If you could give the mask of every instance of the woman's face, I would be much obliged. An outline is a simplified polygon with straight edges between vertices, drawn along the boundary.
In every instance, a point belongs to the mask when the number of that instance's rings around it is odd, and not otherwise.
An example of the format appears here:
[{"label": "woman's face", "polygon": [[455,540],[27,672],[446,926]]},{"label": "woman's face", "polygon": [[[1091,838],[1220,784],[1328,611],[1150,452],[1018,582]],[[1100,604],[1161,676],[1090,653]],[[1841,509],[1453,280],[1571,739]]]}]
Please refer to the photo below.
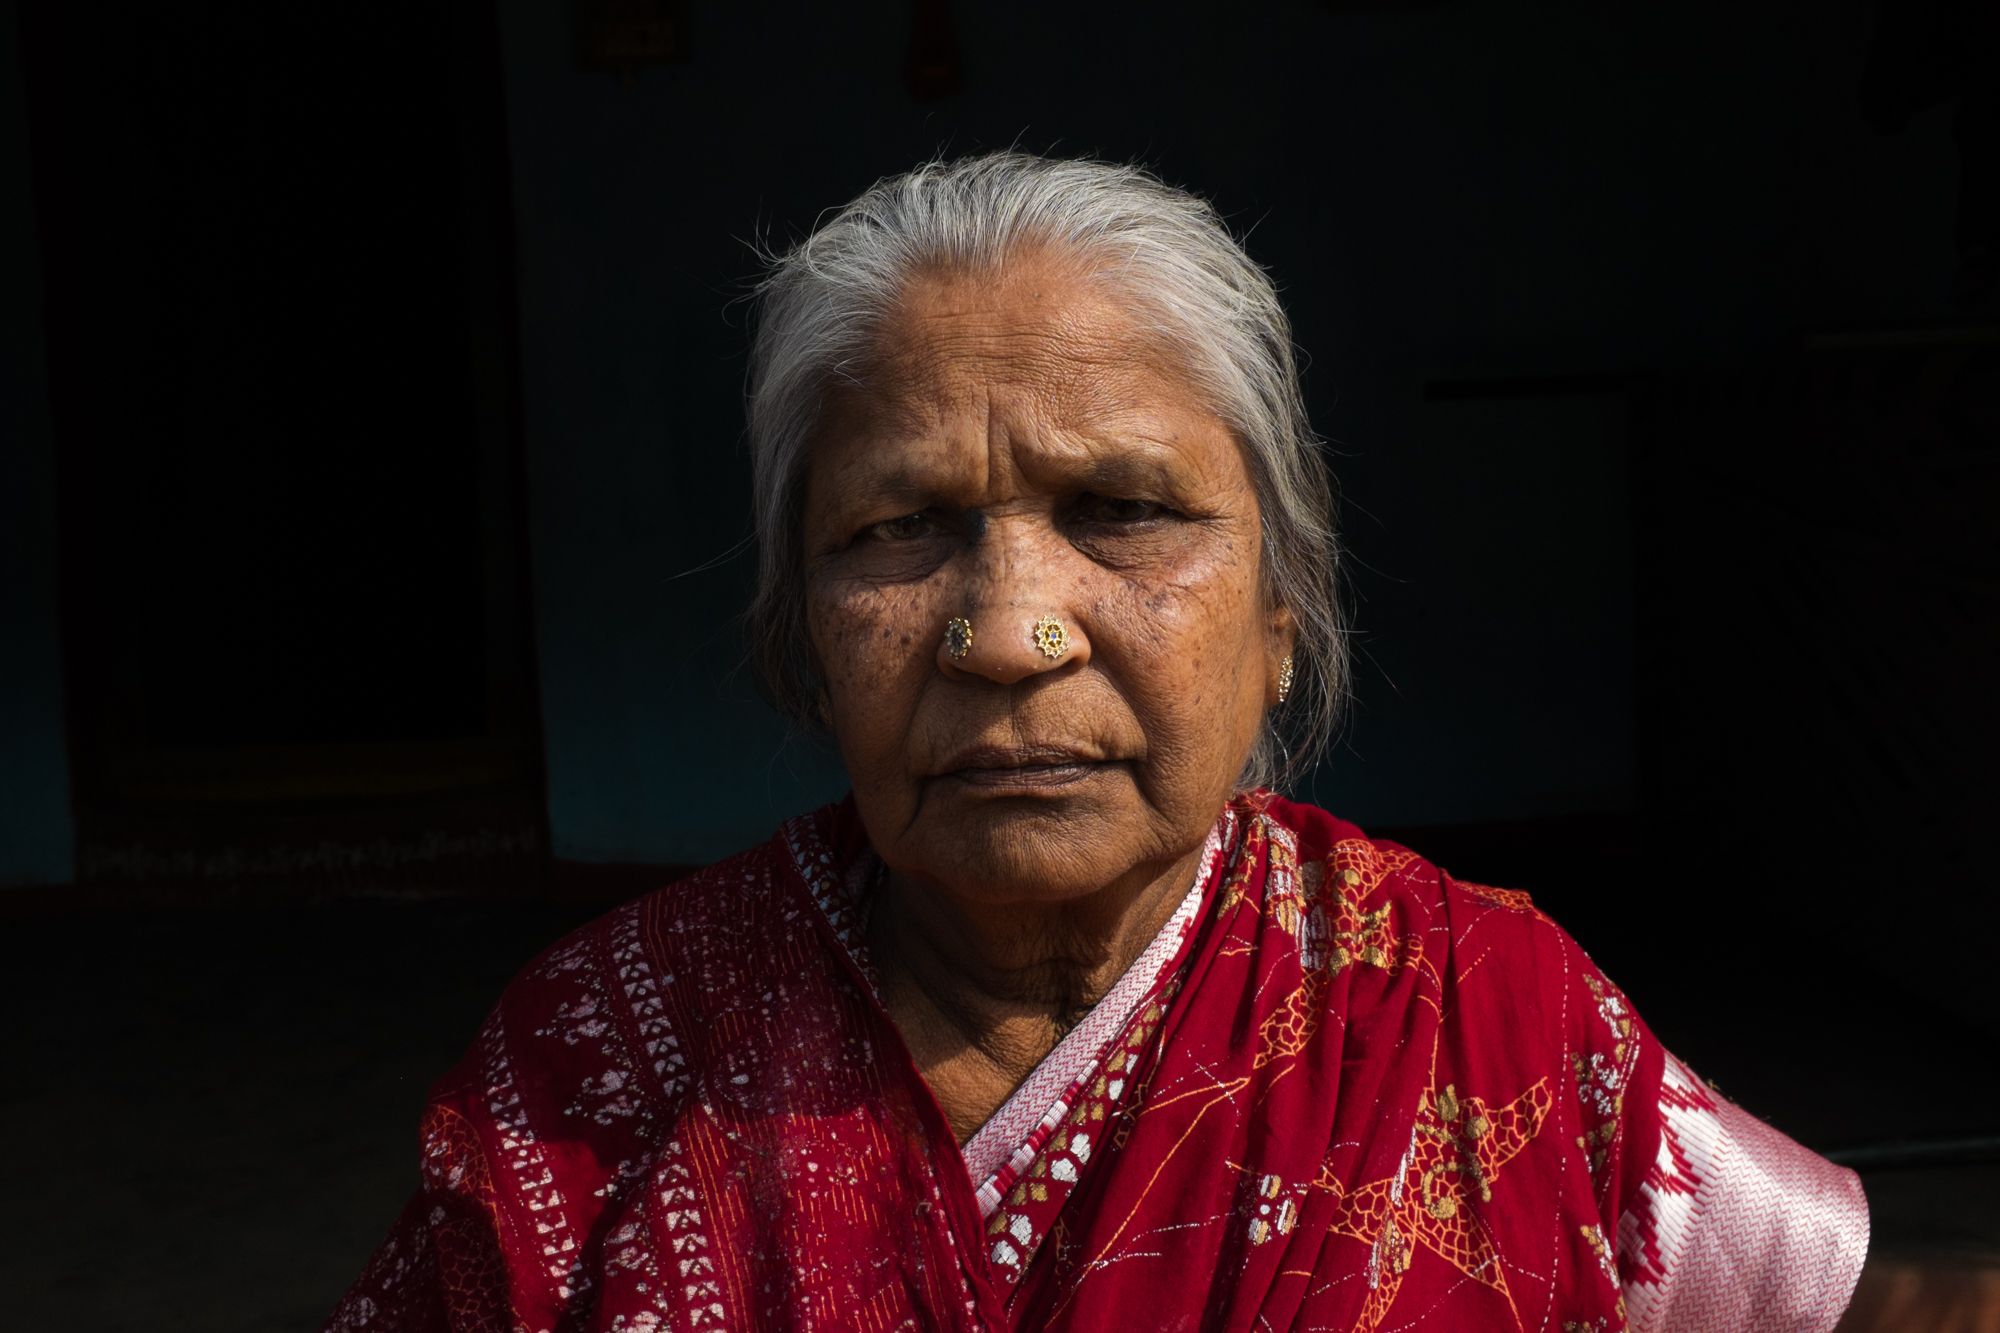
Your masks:
[{"label": "woman's face", "polygon": [[[1055,902],[1162,873],[1203,840],[1248,756],[1292,636],[1290,616],[1265,606],[1260,587],[1260,510],[1235,438],[1197,399],[1180,368],[1105,289],[1040,255],[1013,262],[998,277],[940,273],[913,281],[860,380],[835,398],[810,456],[804,519],[810,631],[836,736],[871,843],[892,869],[977,903]],[[1045,615],[1062,622],[1069,648],[1053,659],[1037,648],[1032,627]],[[944,643],[948,620],[971,622],[971,651],[954,659]]]}]

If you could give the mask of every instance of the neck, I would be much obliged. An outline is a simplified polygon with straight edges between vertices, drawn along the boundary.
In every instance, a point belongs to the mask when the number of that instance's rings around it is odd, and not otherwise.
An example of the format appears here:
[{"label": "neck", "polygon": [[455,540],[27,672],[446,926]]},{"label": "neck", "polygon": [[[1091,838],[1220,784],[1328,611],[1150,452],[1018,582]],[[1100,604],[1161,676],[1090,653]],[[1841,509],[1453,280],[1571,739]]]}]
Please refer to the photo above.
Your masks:
[{"label": "neck", "polygon": [[1054,903],[970,903],[937,886],[889,874],[868,923],[869,946],[882,982],[884,1000],[963,1143],[1121,976],[1170,919],[1191,884],[1202,853],[1200,846],[1168,865],[1138,867],[1114,883],[1087,895]]}]

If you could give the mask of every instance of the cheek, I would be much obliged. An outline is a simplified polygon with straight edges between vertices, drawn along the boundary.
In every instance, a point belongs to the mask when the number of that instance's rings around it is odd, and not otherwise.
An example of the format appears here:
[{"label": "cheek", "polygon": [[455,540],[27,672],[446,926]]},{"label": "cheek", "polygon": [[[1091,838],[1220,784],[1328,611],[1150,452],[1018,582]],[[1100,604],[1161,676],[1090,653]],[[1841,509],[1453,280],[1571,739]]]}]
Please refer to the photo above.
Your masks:
[{"label": "cheek", "polygon": [[[844,733],[852,722],[870,730],[894,729],[913,709],[935,647],[927,636],[933,597],[918,585],[884,586],[832,581],[808,588],[808,628],[828,693],[832,697]],[[853,707],[856,700],[865,700],[866,707]]]},{"label": "cheek", "polygon": [[1254,727],[1262,699],[1262,634],[1255,564],[1230,551],[1189,563],[1169,576],[1129,582],[1099,605],[1116,658],[1105,665],[1119,669],[1134,709],[1141,714],[1160,759],[1185,759],[1224,767],[1241,758],[1233,753],[1235,733]]}]

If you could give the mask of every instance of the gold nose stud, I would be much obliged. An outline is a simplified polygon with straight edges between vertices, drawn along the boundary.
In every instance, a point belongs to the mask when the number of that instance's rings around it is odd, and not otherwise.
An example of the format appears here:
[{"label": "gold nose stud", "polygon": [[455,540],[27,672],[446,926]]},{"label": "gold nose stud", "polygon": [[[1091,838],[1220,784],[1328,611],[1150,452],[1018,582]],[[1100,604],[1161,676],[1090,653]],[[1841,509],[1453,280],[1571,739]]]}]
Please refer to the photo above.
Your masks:
[{"label": "gold nose stud", "polygon": [[947,621],[944,634],[944,646],[949,657],[954,660],[960,660],[968,655],[973,643],[974,635],[971,623],[964,617],[954,617]]},{"label": "gold nose stud", "polygon": [[1032,630],[1033,643],[1045,657],[1051,659],[1059,658],[1068,650],[1069,642],[1065,627],[1059,620],[1045,615],[1036,621]]}]

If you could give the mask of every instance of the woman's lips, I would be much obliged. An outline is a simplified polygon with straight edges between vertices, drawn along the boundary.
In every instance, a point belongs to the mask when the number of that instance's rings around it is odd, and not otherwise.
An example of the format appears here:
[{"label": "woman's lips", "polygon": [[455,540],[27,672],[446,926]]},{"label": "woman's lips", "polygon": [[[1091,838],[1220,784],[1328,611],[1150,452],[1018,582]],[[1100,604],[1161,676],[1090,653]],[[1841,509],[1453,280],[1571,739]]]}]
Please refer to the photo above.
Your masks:
[{"label": "woman's lips", "polygon": [[1114,762],[1059,746],[1028,746],[1024,747],[982,747],[957,754],[944,764],[939,776],[989,790],[1035,791],[1061,788],[1087,779]]},{"label": "woman's lips", "polygon": [[1053,763],[1036,763],[1002,767],[968,767],[949,772],[946,776],[970,785],[996,789],[1043,790],[1068,786],[1086,779],[1105,767],[1104,762],[1072,760]]}]

